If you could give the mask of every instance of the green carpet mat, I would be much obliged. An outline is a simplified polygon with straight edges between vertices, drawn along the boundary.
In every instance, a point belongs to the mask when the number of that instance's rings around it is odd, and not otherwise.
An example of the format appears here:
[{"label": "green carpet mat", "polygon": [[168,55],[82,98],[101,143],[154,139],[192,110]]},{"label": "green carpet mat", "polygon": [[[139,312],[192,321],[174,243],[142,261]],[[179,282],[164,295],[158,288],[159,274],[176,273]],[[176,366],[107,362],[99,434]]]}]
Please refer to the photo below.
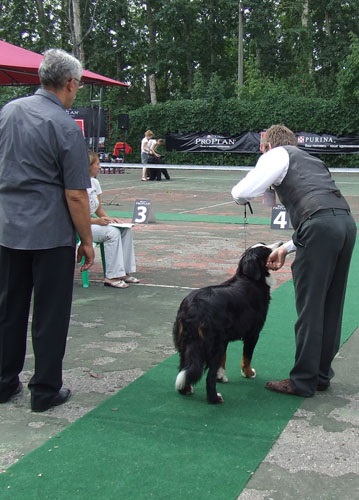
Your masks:
[{"label": "green carpet mat", "polygon": [[[263,389],[266,380],[286,377],[292,365],[294,350],[293,328],[295,316],[292,282],[288,282],[274,292],[267,321],[254,355],[253,364],[257,371],[257,379],[247,380],[241,377],[238,369],[242,346],[240,342],[231,344],[228,355],[228,374],[230,383],[218,386],[225,400],[224,405],[207,405],[205,398],[204,380],[198,385],[194,397],[183,397],[174,391],[174,383],[177,372],[178,356],[174,355],[148,372],[39,448],[30,453],[0,476],[0,498],[13,500],[50,499],[60,500],[93,499],[121,499],[138,500],[143,499],[198,500],[210,498],[228,500],[236,498],[301,403],[302,398],[279,395]],[[358,326],[357,315],[359,259],[356,247],[351,269],[343,326],[343,343]]]},{"label": "green carpet mat", "polygon": [[[244,224],[244,217],[240,215],[236,216],[210,215],[206,214],[191,214],[187,213],[183,214],[169,213],[161,213],[155,212],[155,217],[157,221],[170,221],[175,222],[175,221],[198,222],[233,224]],[[247,223],[251,225],[270,225],[270,218],[266,217],[253,217],[252,215],[247,218]],[[134,212],[107,210],[109,215],[121,218],[132,218]]]}]

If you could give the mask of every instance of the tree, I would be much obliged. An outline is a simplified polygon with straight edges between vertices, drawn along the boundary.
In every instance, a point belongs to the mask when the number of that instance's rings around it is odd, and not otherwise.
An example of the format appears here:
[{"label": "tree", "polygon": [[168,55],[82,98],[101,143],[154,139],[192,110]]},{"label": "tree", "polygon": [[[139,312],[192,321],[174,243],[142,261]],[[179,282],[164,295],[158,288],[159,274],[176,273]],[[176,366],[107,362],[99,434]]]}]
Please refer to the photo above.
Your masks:
[{"label": "tree", "polygon": [[311,2],[313,29],[313,43],[314,73],[316,86],[321,93],[328,96],[335,95],[336,87],[337,75],[342,65],[350,50],[350,38],[351,34],[359,35],[358,13],[359,9],[359,0],[344,1],[334,0],[319,0]]},{"label": "tree", "polygon": [[353,107],[358,106],[359,102],[359,90],[358,86],[359,76],[359,37],[351,34],[351,39],[350,52],[346,58],[342,67],[338,75],[338,93],[339,97],[344,104]]},{"label": "tree", "polygon": [[208,95],[208,85],[211,81],[211,96],[214,83],[218,86],[218,94],[225,98],[237,97],[238,83],[238,6],[243,4],[243,85],[259,90],[272,85],[291,94],[311,93],[330,97],[337,92],[337,77],[350,51],[350,34],[359,36],[357,17],[359,0],[242,0],[96,0],[1,0],[0,5],[1,38],[40,53],[48,47],[59,47],[74,53],[82,60],[85,67],[119,80],[130,82],[131,86],[124,101],[116,90],[108,89],[106,99],[114,106],[134,108],[146,103]]},{"label": "tree", "polygon": [[69,23],[72,35],[73,45],[74,49],[73,52],[76,57],[83,63],[85,61],[85,57],[83,41],[83,35],[81,21],[81,17],[80,0],[72,0],[69,2],[68,9]]}]

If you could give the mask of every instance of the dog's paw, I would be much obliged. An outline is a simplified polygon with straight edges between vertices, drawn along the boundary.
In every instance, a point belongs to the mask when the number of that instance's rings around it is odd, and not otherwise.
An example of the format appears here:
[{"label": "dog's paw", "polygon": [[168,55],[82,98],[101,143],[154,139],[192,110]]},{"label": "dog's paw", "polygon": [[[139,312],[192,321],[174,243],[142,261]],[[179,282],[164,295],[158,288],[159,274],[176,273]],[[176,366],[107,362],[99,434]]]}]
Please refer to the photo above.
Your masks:
[{"label": "dog's paw", "polygon": [[213,404],[224,403],[224,400],[221,394],[219,393],[217,393],[217,395],[215,399],[213,400],[208,400],[208,403]]},{"label": "dog's paw", "polygon": [[224,403],[224,400],[221,394],[219,393],[217,393],[217,403]]},{"label": "dog's paw", "polygon": [[219,393],[217,393],[217,398],[216,403],[224,403],[224,400],[221,394]]},{"label": "dog's paw", "polygon": [[178,389],[178,392],[183,395],[193,395],[194,393],[194,389],[192,385],[187,385],[189,386],[186,386],[182,389]]},{"label": "dog's paw", "polygon": [[222,367],[218,369],[217,374],[217,381],[221,383],[228,383],[229,380],[228,379],[226,375],[225,371]]},{"label": "dog's paw", "polygon": [[241,373],[243,377],[248,378],[252,378],[252,379],[256,377],[256,370],[253,368],[249,368],[245,370],[243,369],[241,369]]}]

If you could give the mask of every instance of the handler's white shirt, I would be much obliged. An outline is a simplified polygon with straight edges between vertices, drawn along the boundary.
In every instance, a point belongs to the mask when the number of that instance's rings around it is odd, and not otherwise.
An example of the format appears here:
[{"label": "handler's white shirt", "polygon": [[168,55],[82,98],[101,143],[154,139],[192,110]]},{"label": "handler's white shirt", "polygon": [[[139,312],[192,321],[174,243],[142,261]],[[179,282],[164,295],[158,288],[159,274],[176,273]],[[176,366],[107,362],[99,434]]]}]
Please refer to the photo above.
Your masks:
[{"label": "handler's white shirt", "polygon": [[[287,173],[289,165],[289,155],[286,149],[282,147],[276,147],[263,154],[259,159],[254,169],[249,172],[246,177],[233,187],[231,193],[234,200],[239,204],[244,204],[261,195],[272,185],[277,186],[281,184]],[[296,249],[292,239],[284,244],[288,253],[295,251]]]}]

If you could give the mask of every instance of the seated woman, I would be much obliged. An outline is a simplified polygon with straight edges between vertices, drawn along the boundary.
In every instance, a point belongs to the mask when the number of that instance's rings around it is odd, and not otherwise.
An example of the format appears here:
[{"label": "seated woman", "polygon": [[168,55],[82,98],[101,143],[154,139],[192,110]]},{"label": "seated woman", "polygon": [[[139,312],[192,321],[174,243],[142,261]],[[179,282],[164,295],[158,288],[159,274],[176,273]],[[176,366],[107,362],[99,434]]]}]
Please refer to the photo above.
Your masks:
[{"label": "seated woman", "polygon": [[97,243],[104,243],[104,250],[106,267],[104,285],[116,288],[127,288],[129,283],[138,283],[141,281],[129,274],[136,271],[136,266],[133,242],[132,232],[131,228],[120,228],[111,226],[110,223],[121,223],[119,219],[108,216],[101,204],[101,197],[102,191],[99,181],[95,178],[99,172],[100,166],[99,158],[97,153],[91,151],[89,154],[90,164],[91,188],[87,189],[89,198],[91,217],[91,225],[93,241]]}]

